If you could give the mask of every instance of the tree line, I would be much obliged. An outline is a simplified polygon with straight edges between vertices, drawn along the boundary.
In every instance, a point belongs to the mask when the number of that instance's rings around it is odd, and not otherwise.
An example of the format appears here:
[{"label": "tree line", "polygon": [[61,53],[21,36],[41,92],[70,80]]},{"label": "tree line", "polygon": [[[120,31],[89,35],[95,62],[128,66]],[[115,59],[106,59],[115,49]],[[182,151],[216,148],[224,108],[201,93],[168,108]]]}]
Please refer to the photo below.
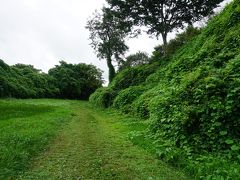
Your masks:
[{"label": "tree line", "polygon": [[162,37],[163,43],[161,47],[164,56],[166,55],[168,42],[167,37],[170,32],[188,27],[192,27],[194,22],[198,21],[213,14],[214,10],[223,0],[201,0],[197,1],[181,0],[133,0],[106,0],[107,4],[102,8],[100,12],[95,12],[92,17],[88,20],[86,28],[90,31],[89,39],[91,40],[91,44],[97,55],[101,59],[105,59],[109,70],[109,82],[111,82],[116,75],[116,71],[113,62],[117,63],[119,68],[124,62],[124,55],[129,48],[126,44],[126,39],[137,37],[141,32],[141,26],[147,27],[147,32],[148,34],[157,38]]},{"label": "tree line", "polygon": [[88,65],[83,63],[75,64],[69,64],[63,61],[60,61],[60,65],[56,65],[54,68],[50,69],[48,73],[45,73],[33,67],[32,65],[18,64],[11,66],[7,65],[3,60],[0,60],[0,98],[53,98],[76,99],[87,99],[97,88],[101,87],[103,82],[102,77],[102,71],[93,65]]}]

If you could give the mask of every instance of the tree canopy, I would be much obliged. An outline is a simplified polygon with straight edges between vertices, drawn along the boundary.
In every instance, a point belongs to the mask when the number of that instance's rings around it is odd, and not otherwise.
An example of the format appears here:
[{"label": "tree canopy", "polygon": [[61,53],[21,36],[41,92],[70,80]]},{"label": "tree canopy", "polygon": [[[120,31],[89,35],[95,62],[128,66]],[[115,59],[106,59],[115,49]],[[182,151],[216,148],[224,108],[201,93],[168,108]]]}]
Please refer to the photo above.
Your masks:
[{"label": "tree canopy", "polygon": [[88,99],[88,98],[97,88],[101,87],[103,82],[101,76],[102,76],[102,72],[94,66],[93,65],[89,65],[82,63],[74,65],[75,64],[69,64],[63,61],[60,61],[60,64],[49,70],[49,75],[53,77],[55,80],[55,86],[59,89],[60,95],[61,98],[76,99]]},{"label": "tree canopy", "polygon": [[106,0],[110,6],[112,11],[127,22],[131,22],[136,25],[144,25],[148,27],[148,33],[157,37],[162,36],[163,42],[165,46],[167,43],[167,35],[171,32],[176,29],[185,27],[186,24],[191,24],[199,20],[204,17],[208,16],[214,12],[213,10],[217,5],[224,0],[200,0],[196,1],[186,0],[160,0],[162,1],[156,0]]},{"label": "tree canopy", "polygon": [[18,64],[11,66],[7,65],[3,60],[0,60],[0,97],[4,97],[25,98],[43,98],[43,97],[47,98],[51,97],[54,98],[58,96],[58,89],[54,86],[53,85],[53,78],[47,74],[40,71],[40,70],[36,69],[31,65]]},{"label": "tree canopy", "polygon": [[23,98],[57,98],[80,99],[86,99],[98,88],[102,86],[102,72],[93,65],[81,64],[74,65],[61,61],[59,65],[51,69],[48,74],[40,71],[42,70],[35,69],[32,65],[18,64],[11,66],[7,65],[4,61],[0,60],[0,98],[6,97]]}]

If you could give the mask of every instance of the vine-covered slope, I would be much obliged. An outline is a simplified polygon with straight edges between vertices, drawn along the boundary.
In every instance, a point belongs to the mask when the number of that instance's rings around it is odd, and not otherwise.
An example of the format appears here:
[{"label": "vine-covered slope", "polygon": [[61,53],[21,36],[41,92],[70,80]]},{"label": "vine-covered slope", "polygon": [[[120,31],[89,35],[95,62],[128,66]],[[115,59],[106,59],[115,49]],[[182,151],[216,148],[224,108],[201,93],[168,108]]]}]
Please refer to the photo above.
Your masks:
[{"label": "vine-covered slope", "polygon": [[[91,96],[90,101],[97,105],[104,107],[111,106],[125,113],[129,113],[142,119],[149,119],[151,132],[156,142],[158,156],[171,162],[178,162],[182,161],[187,162],[183,166],[194,172],[197,177],[239,177],[240,147],[240,65],[240,0],[236,0],[229,5],[217,16],[212,19],[199,35],[185,45],[170,58],[168,63],[161,65],[152,64],[130,69],[118,74],[114,81],[107,88],[101,89]],[[130,76],[133,72],[137,72],[134,76]]]}]

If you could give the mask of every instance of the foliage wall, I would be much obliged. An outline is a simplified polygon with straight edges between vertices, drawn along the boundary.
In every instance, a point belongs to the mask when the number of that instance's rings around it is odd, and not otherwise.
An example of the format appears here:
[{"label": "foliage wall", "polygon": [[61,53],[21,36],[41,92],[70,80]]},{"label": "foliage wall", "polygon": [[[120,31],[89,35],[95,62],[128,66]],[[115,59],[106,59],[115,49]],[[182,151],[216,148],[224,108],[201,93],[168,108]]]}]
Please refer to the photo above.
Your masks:
[{"label": "foliage wall", "polygon": [[75,65],[62,62],[59,62],[62,64],[50,70],[49,74],[44,73],[30,65],[18,64],[11,66],[7,65],[3,60],[0,60],[0,98],[57,98],[80,99],[88,99],[89,95],[102,85],[101,71],[92,65],[80,64]]},{"label": "foliage wall", "polygon": [[[113,89],[118,89],[118,93],[112,101],[112,107],[143,119],[149,119],[151,135],[155,141],[157,148],[157,153],[159,157],[174,163],[182,161],[181,167],[184,163],[183,158],[192,163],[187,162],[187,168],[199,176],[213,178],[220,177],[240,178],[240,167],[238,166],[240,159],[240,94],[240,1],[236,0],[227,6],[223,12],[211,20],[205,28],[201,30],[200,34],[195,37],[179,49],[165,60],[161,59],[161,53],[155,52],[153,57],[155,61],[166,61],[160,64],[157,71],[149,74],[140,81],[132,76],[134,69],[125,70],[116,76],[109,88]],[[205,163],[205,166],[197,166],[201,163]],[[231,161],[231,168],[229,166],[228,161]]]}]

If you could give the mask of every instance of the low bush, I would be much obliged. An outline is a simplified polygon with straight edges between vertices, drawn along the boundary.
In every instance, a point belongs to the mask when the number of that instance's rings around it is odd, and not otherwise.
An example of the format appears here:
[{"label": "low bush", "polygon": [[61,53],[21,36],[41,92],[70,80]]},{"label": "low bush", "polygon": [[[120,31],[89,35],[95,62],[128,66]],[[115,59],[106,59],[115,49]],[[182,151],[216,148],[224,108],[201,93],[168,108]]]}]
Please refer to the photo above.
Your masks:
[{"label": "low bush", "polygon": [[150,116],[149,104],[153,97],[157,96],[159,92],[155,89],[145,88],[150,90],[146,91],[133,101],[132,106],[133,115],[134,115],[142,119],[148,119]]},{"label": "low bush", "polygon": [[[109,86],[108,88],[101,88],[99,89],[94,93],[90,96],[90,103],[98,107],[105,108],[109,107],[113,105],[113,101],[121,91],[130,87],[139,85],[144,84],[146,79],[149,75],[154,73],[158,67],[158,63],[152,63],[154,64],[146,65],[141,65],[126,69],[125,69],[117,74],[113,81]],[[144,86],[148,86],[146,83]],[[141,92],[143,92],[142,89]]]},{"label": "low bush", "polygon": [[100,88],[95,91],[96,92],[92,94],[89,99],[90,102],[93,106],[102,108],[106,108],[110,107],[113,103],[113,101],[117,94],[118,93],[110,88],[104,87],[102,88]]},{"label": "low bush", "polygon": [[131,86],[136,86],[140,85],[145,82],[146,78],[151,74],[152,74],[158,69],[159,65],[159,64],[155,62],[155,63],[148,65],[141,65],[126,69],[125,69],[117,74],[113,81],[110,85],[111,88],[118,91],[121,90],[125,89]]},{"label": "low bush", "polygon": [[146,87],[140,86],[132,86],[130,87],[119,92],[119,93],[114,100],[113,105],[113,107],[125,113],[130,113],[132,111],[132,107],[131,105],[133,101],[143,93],[146,89]]}]

